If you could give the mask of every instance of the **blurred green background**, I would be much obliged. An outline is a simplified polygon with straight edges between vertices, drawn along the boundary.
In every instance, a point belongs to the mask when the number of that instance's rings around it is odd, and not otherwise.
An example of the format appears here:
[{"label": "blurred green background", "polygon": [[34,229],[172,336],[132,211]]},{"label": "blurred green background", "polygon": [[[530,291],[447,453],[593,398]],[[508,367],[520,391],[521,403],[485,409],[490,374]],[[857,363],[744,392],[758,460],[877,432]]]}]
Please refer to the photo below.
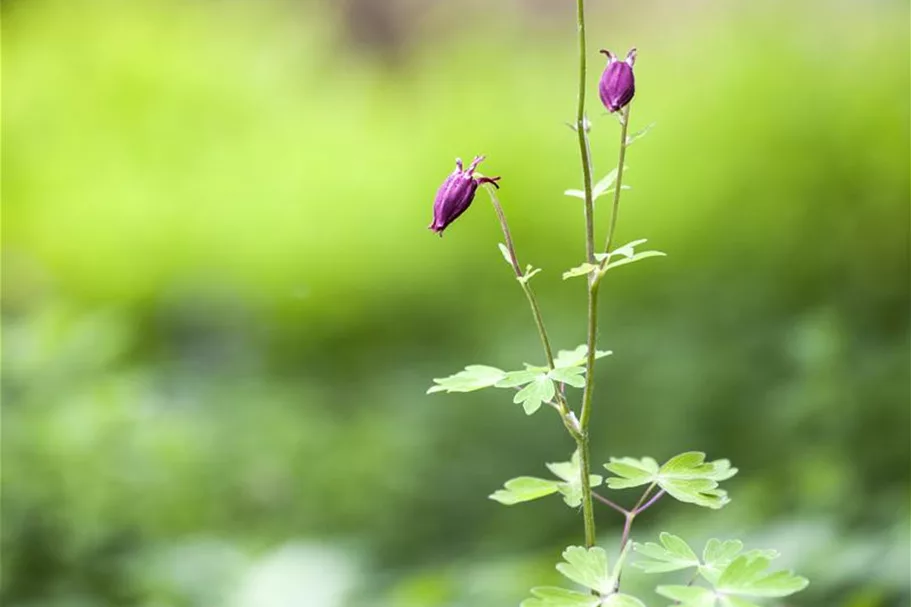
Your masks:
[{"label": "blurred green background", "polygon": [[[3,3],[3,426],[1,602],[7,606],[452,607],[516,605],[531,585],[553,581],[561,548],[580,541],[582,519],[555,498],[508,509],[485,498],[508,477],[544,474],[543,462],[566,460],[573,447],[553,415],[526,416],[501,393],[425,396],[430,381],[474,362],[510,368],[542,358],[524,300],[497,251],[498,227],[483,197],[440,241],[427,230],[434,191],[459,156],[487,153],[484,173],[503,176],[502,196],[522,260],[545,269],[535,280],[552,336],[561,349],[584,342],[584,288],[559,277],[583,258],[581,207],[561,191],[579,186],[578,151],[571,131],[576,77],[574,2],[543,0],[505,2],[164,0],[152,2],[19,0]],[[594,460],[623,455],[664,457],[692,448],[730,459],[742,470],[728,485],[734,502],[718,513],[662,502],[637,524],[633,537],[646,541],[667,527],[696,544],[710,536],[741,537],[752,547],[774,547],[813,582],[786,606],[903,607],[909,605],[909,349],[909,7],[905,1],[613,2],[590,3],[590,115],[597,177],[614,166],[618,125],[597,104],[598,48],[639,48],[633,130],[655,121],[653,132],[631,149],[617,242],[643,238],[670,256],[615,272],[603,290],[601,344],[616,354],[600,363],[593,426]],[[604,546],[614,546],[621,522],[607,508],[597,513]],[[627,578],[649,605],[664,605],[640,575]],[[603,235],[608,208],[596,210]]]}]

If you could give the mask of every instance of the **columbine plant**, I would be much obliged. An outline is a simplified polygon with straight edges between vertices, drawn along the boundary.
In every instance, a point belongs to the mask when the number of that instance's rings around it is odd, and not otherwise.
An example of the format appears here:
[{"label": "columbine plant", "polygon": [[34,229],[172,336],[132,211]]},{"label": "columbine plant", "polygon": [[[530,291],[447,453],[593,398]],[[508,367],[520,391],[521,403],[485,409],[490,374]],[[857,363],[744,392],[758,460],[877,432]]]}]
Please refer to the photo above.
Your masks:
[{"label": "columbine plant", "polygon": [[[577,0],[579,43],[579,80],[576,114],[572,128],[576,134],[581,162],[583,189],[564,192],[583,201],[585,214],[585,258],[583,263],[563,273],[563,279],[584,278],[587,289],[587,342],[571,350],[553,350],[530,279],[541,270],[519,263],[509,226],[496,192],[498,177],[483,177],[476,170],[483,158],[477,155],[466,171],[460,160],[436,193],[430,229],[439,234],[469,208],[480,185],[488,192],[506,241],[498,246],[527,298],[543,349],[544,363],[510,371],[484,365],[471,365],[452,376],[437,379],[428,392],[467,392],[487,388],[514,390],[513,400],[530,416],[546,405],[554,410],[577,447],[567,462],[545,464],[555,478],[522,476],[509,480],[489,497],[508,506],[558,493],[572,509],[581,509],[584,526],[584,545],[566,547],[556,570],[584,590],[555,587],[535,587],[521,607],[644,607],[642,600],[620,590],[621,578],[631,549],[639,555],[632,565],[651,575],[693,570],[683,584],[657,585],[656,593],[686,607],[756,607],[753,599],[787,596],[806,588],[807,580],[788,571],[769,571],[775,550],[745,550],[741,541],[710,539],[699,554],[678,536],[663,532],[656,543],[631,542],[632,522],[666,495],[680,502],[717,510],[729,502],[726,491],[718,485],[738,472],[726,459],[708,461],[704,452],[685,452],[660,463],[652,458],[613,457],[604,467],[610,476],[593,473],[590,458],[589,423],[592,415],[595,361],[612,353],[597,349],[599,288],[609,271],[651,257],[664,256],[660,251],[640,250],[645,238],[614,248],[614,243],[627,149],[649,129],[629,136],[630,105],[635,93],[634,64],[637,50],[632,49],[622,61],[610,51],[601,50],[609,58],[599,83],[600,98],[607,111],[618,116],[620,135],[617,167],[594,184],[589,142],[590,124],[585,115],[586,57],[584,0]],[[609,566],[607,551],[596,545],[595,500],[623,516],[624,524],[613,567]],[[613,198],[604,248],[595,247],[594,200],[606,196]],[[592,489],[603,486],[616,491],[639,488],[643,491],[632,507],[625,507]],[[583,390],[577,416],[569,388]]]}]

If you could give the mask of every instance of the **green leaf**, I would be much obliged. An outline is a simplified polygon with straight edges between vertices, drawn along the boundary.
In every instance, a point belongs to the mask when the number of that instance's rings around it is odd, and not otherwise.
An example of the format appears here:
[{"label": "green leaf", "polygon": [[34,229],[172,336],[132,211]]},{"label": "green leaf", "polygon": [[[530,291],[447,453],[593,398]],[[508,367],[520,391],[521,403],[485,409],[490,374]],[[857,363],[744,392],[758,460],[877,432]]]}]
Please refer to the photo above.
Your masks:
[{"label": "green leaf", "polygon": [[614,590],[615,580],[609,571],[607,555],[604,549],[598,547],[586,548],[579,546],[569,546],[563,553],[564,562],[557,565],[557,570],[563,575],[574,582],[603,594],[611,594]]},{"label": "green leaf", "polygon": [[645,136],[655,125],[656,123],[653,122],[648,125],[642,129],[633,134],[628,136],[626,140],[626,146],[628,147],[638,140]]},{"label": "green leaf", "polygon": [[[738,540],[727,540],[723,542],[715,538],[708,540],[703,553],[703,564],[700,568],[700,574],[711,583],[715,584],[723,571],[743,550],[743,543]],[[763,557],[769,560],[779,557],[777,550],[763,550],[753,549],[742,554],[749,559]]]},{"label": "green leaf", "polygon": [[760,607],[754,603],[745,600],[739,597],[733,596],[721,596],[721,603],[722,607]]},{"label": "green leaf", "polygon": [[535,268],[531,265],[527,265],[525,272],[523,276],[516,278],[520,283],[525,284],[538,273],[541,272],[541,268]]},{"label": "green leaf", "polygon": [[715,538],[708,540],[703,552],[703,560],[706,566],[721,568],[725,567],[743,550],[743,543],[738,540],[727,540],[723,542]]},{"label": "green leaf", "polygon": [[669,495],[681,501],[715,509],[720,508],[730,501],[725,491],[717,488],[719,480],[727,480],[737,473],[737,469],[731,467],[729,460],[723,459],[705,463],[705,454],[701,452],[686,452],[672,458],[660,468],[658,476],[658,483]]},{"label": "green leaf", "polygon": [[534,500],[558,492],[557,481],[526,476],[509,479],[504,485],[504,489],[500,489],[489,496],[490,499],[497,501],[505,505],[512,505],[523,502]]},{"label": "green leaf", "polygon": [[743,550],[743,543],[738,540],[727,540],[723,542],[717,539],[713,538],[707,542],[703,552],[703,564],[700,568],[700,575],[713,584],[717,583],[718,578],[724,569]]},{"label": "green leaf", "polygon": [[564,191],[565,195],[578,198],[584,201],[585,199],[585,193],[583,190],[573,189],[568,189]]},{"label": "green leaf", "polygon": [[789,571],[766,572],[770,564],[770,559],[763,556],[753,556],[741,555],[733,560],[724,570],[718,580],[716,586],[717,590],[725,594],[765,597],[781,597],[788,596],[804,589],[808,584],[808,580]]},{"label": "green leaf", "polygon": [[656,592],[660,595],[670,599],[676,601],[681,605],[688,607],[714,607],[716,602],[716,594],[711,590],[706,588],[694,586],[672,585],[661,585],[656,588]]},{"label": "green leaf", "polygon": [[[546,464],[549,470],[555,475],[565,481],[558,485],[558,491],[563,495],[565,503],[571,507],[579,507],[582,501],[581,468],[580,457],[577,449],[569,462],[564,462],[550,463]],[[589,483],[592,488],[599,486],[603,480],[602,476],[593,474],[589,476]]]},{"label": "green leaf", "polygon": [[596,254],[596,259],[600,262],[608,261],[602,272],[652,257],[666,256],[666,254],[660,251],[648,251],[636,252],[635,248],[640,245],[646,243],[648,239],[638,239],[619,247],[613,251],[608,253]]},{"label": "green leaf", "polygon": [[608,477],[607,486],[612,489],[622,489],[646,485],[656,481],[659,467],[654,459],[647,457],[640,460],[633,458],[627,457],[623,458],[612,458],[605,468],[609,471],[617,475],[617,477]]},{"label": "green leaf", "polygon": [[584,276],[589,274],[594,271],[598,270],[600,266],[589,263],[584,263],[564,272],[562,276],[564,280],[574,277]]},{"label": "green leaf", "polygon": [[601,598],[591,594],[568,590],[563,588],[555,587],[539,587],[531,589],[531,594],[536,598],[530,598],[523,601],[519,607],[598,607],[601,602]]},{"label": "green leaf", "polygon": [[604,177],[595,184],[592,189],[593,199],[596,199],[603,195],[613,186],[616,181],[618,171],[615,167]]},{"label": "green leaf", "polygon": [[523,386],[546,374],[541,371],[536,369],[527,369],[522,371],[507,372],[494,386],[498,388],[510,388]]},{"label": "green leaf", "polygon": [[709,478],[716,481],[722,481],[727,480],[734,476],[738,471],[738,469],[732,467],[730,461],[726,459],[721,459],[710,462],[713,467],[712,472],[706,475]]},{"label": "green leaf", "polygon": [[518,391],[513,399],[514,403],[521,403],[527,415],[531,415],[537,411],[543,403],[552,400],[556,394],[554,383],[545,373],[537,377]]},{"label": "green leaf", "polygon": [[660,251],[652,250],[650,251],[644,251],[633,255],[629,257],[618,260],[619,261],[608,262],[604,269],[605,272],[609,270],[636,262],[645,259],[653,257],[661,257],[666,256],[666,253]]},{"label": "green leaf", "polygon": [[549,377],[555,381],[566,384],[578,388],[584,388],[585,384],[585,367],[572,367],[556,368],[548,373]]},{"label": "green leaf", "polygon": [[700,560],[686,542],[677,536],[664,532],[659,535],[661,545],[655,543],[635,544],[634,550],[650,560],[637,561],[634,565],[647,573],[659,573],[675,571],[700,566]]},{"label": "green leaf", "polygon": [[[554,364],[555,368],[560,368],[582,366],[586,363],[587,354],[588,350],[587,345],[583,344],[572,350],[560,350],[554,360]],[[596,350],[595,355],[596,360],[608,356],[612,354],[612,351],[608,351]]]},{"label": "green leaf", "polygon": [[616,489],[635,487],[655,483],[677,500],[702,506],[717,509],[729,502],[726,491],[718,488],[718,481],[730,478],[738,471],[725,459],[705,463],[705,454],[700,452],[688,452],[676,456],[659,468],[654,460],[650,458],[638,460],[632,458],[612,459],[605,467],[620,478],[608,478],[608,487]]},{"label": "green leaf", "polygon": [[[512,479],[506,482],[503,488],[488,497],[503,504],[510,505],[539,498],[557,492],[561,494],[568,505],[575,508],[581,505],[582,490],[581,483],[581,464],[578,449],[568,462],[546,463],[547,468],[561,480],[551,480],[532,477],[520,477]],[[597,487],[602,483],[603,479],[600,475],[589,475],[589,482],[591,487]]]},{"label": "green leaf", "polygon": [[606,258],[608,259],[619,256],[628,257],[632,257],[635,253],[635,247],[636,247],[647,242],[647,239],[638,239],[617,247],[614,251],[607,253],[602,253],[596,254],[597,261],[602,261]]},{"label": "green leaf", "polygon": [[498,243],[498,247],[505,261],[512,267],[513,265],[512,257],[506,245],[502,243]]},{"label": "green leaf", "polygon": [[717,482],[709,479],[661,479],[659,484],[667,493],[679,501],[713,509],[718,509],[727,504],[730,500],[725,491],[717,488]]},{"label": "green leaf", "polygon": [[601,604],[604,607],[646,607],[644,603],[637,598],[627,594],[618,593],[610,595],[604,599]]},{"label": "green leaf", "polygon": [[443,391],[448,392],[469,392],[493,386],[505,377],[506,372],[494,367],[482,365],[469,365],[463,371],[448,377],[434,379],[435,385],[428,389],[427,394]]}]

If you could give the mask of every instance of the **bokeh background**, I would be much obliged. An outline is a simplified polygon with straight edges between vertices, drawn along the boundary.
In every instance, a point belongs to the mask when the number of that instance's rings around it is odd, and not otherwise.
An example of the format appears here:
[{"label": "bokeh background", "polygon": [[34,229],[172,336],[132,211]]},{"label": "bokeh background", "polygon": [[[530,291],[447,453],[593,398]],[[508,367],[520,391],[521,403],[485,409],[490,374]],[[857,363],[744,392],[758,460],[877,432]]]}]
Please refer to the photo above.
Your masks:
[{"label": "bokeh background", "polygon": [[[497,251],[498,227],[483,197],[440,241],[425,229],[434,192],[457,156],[489,155],[483,170],[503,177],[502,195],[522,260],[545,269],[535,280],[552,336],[561,349],[584,342],[584,288],[559,277],[583,258],[580,202],[561,193],[581,183],[574,134],[563,125],[574,113],[576,72],[574,2],[543,0],[505,2],[165,0],[152,2],[22,0],[3,2],[3,239],[2,602],[11,607],[167,606],[472,607],[516,605],[531,585],[556,581],[553,567],[563,546],[580,541],[581,517],[554,498],[508,509],[485,498],[510,476],[546,474],[542,463],[567,459],[573,446],[548,410],[528,418],[500,392],[425,396],[429,381],[476,362],[509,368],[541,357],[521,292]],[[632,129],[657,124],[631,151],[617,242],[643,238],[670,256],[613,272],[604,290],[601,344],[616,354],[600,362],[593,427],[595,462],[622,455],[665,457],[692,448],[730,459],[742,470],[728,485],[734,501],[719,513],[662,502],[636,525],[637,540],[671,529],[698,545],[707,537],[743,537],[750,546],[781,549],[781,562],[812,578],[810,588],[779,606],[903,607],[909,605],[909,349],[909,7],[905,1],[590,1],[591,136],[597,177],[614,166],[618,125],[597,103],[598,48],[640,48]],[[620,529],[616,515],[598,511],[601,541],[613,547]],[[640,575],[623,579],[651,606],[665,605]],[[608,216],[597,209],[601,235]]]}]

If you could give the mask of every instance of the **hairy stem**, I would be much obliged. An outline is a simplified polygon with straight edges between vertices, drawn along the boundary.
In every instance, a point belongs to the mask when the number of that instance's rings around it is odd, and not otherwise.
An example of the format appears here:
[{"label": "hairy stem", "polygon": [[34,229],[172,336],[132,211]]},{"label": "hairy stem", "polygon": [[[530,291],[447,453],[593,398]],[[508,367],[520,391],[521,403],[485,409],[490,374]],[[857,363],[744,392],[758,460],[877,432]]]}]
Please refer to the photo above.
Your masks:
[{"label": "hairy stem", "polygon": [[[593,385],[593,374],[597,325],[597,282],[590,279],[588,285],[587,342],[588,352],[586,362],[586,373],[582,407],[579,420],[580,434],[577,439],[581,465],[582,506],[583,512],[585,546],[592,547],[595,543],[596,533],[592,494],[590,483],[590,449],[588,431]],[[595,263],[594,232],[594,203],[592,189],[592,165],[587,131],[588,127],[585,115],[586,58],[585,11],[584,0],[577,0],[578,47],[579,53],[579,82],[575,128],[578,139],[583,175],[586,246],[586,258],[589,263]]]}]

